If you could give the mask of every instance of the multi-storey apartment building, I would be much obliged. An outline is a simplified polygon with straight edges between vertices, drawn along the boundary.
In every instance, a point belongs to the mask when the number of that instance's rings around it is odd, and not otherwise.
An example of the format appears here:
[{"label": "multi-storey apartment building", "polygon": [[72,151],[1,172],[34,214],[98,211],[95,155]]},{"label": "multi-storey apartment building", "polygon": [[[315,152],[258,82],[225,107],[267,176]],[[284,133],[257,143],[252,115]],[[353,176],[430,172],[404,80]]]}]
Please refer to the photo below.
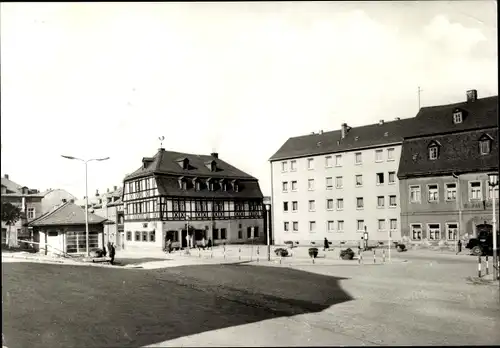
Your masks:
[{"label": "multi-storey apartment building", "polygon": [[387,241],[390,230],[394,239],[400,238],[400,212],[397,173],[403,136],[411,127],[412,119],[396,119],[398,120],[359,127],[350,127],[344,123],[340,130],[290,138],[270,159],[271,167],[273,213],[273,230],[276,244],[282,244],[286,241],[297,241],[302,244],[322,241],[325,237],[334,242],[358,243],[366,230],[370,242]]},{"label": "multi-storey apartment building", "polygon": [[1,231],[2,233],[1,242],[10,246],[19,246],[18,239],[31,239],[30,231],[26,225],[29,222],[33,220],[42,213],[42,200],[44,195],[39,193],[38,190],[30,189],[26,186],[22,186],[10,180],[9,175],[5,174],[1,179],[1,203],[8,202],[21,209],[21,219],[19,220],[13,225],[9,227],[2,221]]},{"label": "multi-storey apartment building", "polygon": [[142,159],[142,166],[124,179],[123,197],[125,218],[125,248],[163,248],[167,239],[171,240],[174,246],[186,247],[188,243],[187,235],[191,236],[195,243],[203,238],[211,238],[214,243],[227,243],[244,242],[254,238],[264,241],[263,220],[263,196],[257,179],[227,163],[219,158],[217,153],[213,153],[209,156],[183,153],[170,151],[160,148],[154,157],[146,157]]},{"label": "multi-storey apartment building", "polygon": [[476,235],[478,227],[492,229],[492,199],[496,199],[498,205],[498,186],[493,190],[488,184],[488,172],[498,172],[498,127],[497,96],[477,99],[477,91],[467,91],[467,101],[453,104],[422,108],[416,116],[417,121],[413,129],[413,135],[403,139],[402,155],[398,172],[401,200],[401,228],[405,239],[414,244],[437,244],[454,246],[459,238],[465,239]]},{"label": "multi-storey apartment building", "polygon": [[123,245],[124,221],[122,196],[123,194],[123,188],[115,186],[114,185],[113,190],[107,189],[106,193],[99,196],[99,201],[91,207],[94,213],[107,219],[107,220],[104,224],[104,234],[105,244],[111,242],[115,244],[118,249],[122,249]]}]

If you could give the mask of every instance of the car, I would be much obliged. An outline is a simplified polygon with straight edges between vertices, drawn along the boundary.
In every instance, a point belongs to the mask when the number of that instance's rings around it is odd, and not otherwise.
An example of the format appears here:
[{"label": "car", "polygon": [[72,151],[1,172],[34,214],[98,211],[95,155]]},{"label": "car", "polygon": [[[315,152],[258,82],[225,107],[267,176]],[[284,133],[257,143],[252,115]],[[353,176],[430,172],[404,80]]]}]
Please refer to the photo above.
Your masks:
[{"label": "car", "polygon": [[[493,234],[491,230],[480,230],[478,233],[477,238],[471,238],[465,247],[471,250],[471,254],[475,256],[492,255],[493,247]],[[497,230],[497,249],[500,249],[500,235]]]}]

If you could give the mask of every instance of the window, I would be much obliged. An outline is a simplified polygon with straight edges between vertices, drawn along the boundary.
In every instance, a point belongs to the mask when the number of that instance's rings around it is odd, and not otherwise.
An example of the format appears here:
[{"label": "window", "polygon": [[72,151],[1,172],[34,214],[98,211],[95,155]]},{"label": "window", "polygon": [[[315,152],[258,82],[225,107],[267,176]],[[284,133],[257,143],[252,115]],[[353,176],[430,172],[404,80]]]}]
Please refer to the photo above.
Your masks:
[{"label": "window", "polygon": [[126,233],[126,240],[128,241],[132,241],[132,232],[128,231]]},{"label": "window", "polygon": [[363,197],[357,197],[356,200],[356,208],[359,209],[363,209],[364,206],[364,202]]},{"label": "window", "polygon": [[292,160],[291,162],[290,160],[290,171],[295,172],[296,170],[296,160]]},{"label": "window", "polygon": [[281,171],[283,172],[287,172],[287,162],[285,161],[283,162],[281,162]]},{"label": "window", "polygon": [[440,240],[440,225],[438,224],[428,224],[427,227],[428,232],[429,236],[429,240]]},{"label": "window", "polygon": [[135,231],[135,239],[136,243],[138,241],[140,241],[140,235],[141,235],[139,231]]},{"label": "window", "polygon": [[397,206],[396,195],[389,195],[389,205],[392,209],[393,208]]},{"label": "window", "polygon": [[393,184],[395,183],[395,179],[396,177],[395,172],[389,172],[388,175],[388,182],[389,184]]},{"label": "window", "polygon": [[494,187],[489,186],[488,195],[488,199],[490,200],[495,199],[499,199],[499,187],[498,185]]},{"label": "window", "polygon": [[334,165],[332,165],[333,163],[332,156],[326,156],[325,159],[325,167],[331,167]]},{"label": "window", "polygon": [[315,232],[316,230],[316,222],[314,221],[309,221],[309,232]]},{"label": "window", "polygon": [[356,175],[355,178],[355,186],[357,187],[361,187],[362,185],[362,175]]},{"label": "window", "polygon": [[364,221],[365,220],[357,220],[357,230],[358,232],[363,231],[364,231],[364,226],[365,228]]},{"label": "window", "polygon": [[328,232],[330,232],[334,231],[334,221],[332,220],[328,221],[327,222],[327,228]]},{"label": "window", "polygon": [[480,154],[482,155],[486,155],[490,153],[490,145],[491,141],[489,140],[482,140],[479,142],[480,148]]},{"label": "window", "polygon": [[344,204],[343,205],[343,200],[344,199],[341,198],[337,199],[337,210],[343,210]]},{"label": "window", "polygon": [[297,191],[297,181],[292,181],[291,184],[291,191]]},{"label": "window", "polygon": [[238,230],[238,239],[243,239],[243,232],[240,230]]},{"label": "window", "polygon": [[332,189],[333,187],[333,181],[332,177],[326,177],[326,189]]},{"label": "window", "polygon": [[142,233],[142,240],[143,242],[147,242],[148,240],[148,232],[144,231]]},{"label": "window", "polygon": [[393,231],[397,230],[397,219],[390,219],[390,230]]},{"label": "window", "polygon": [[453,113],[453,120],[454,124],[457,124],[462,123],[462,113],[461,111],[457,111]]},{"label": "window", "polygon": [[252,232],[251,227],[247,227],[247,238],[251,238],[252,236]]},{"label": "window", "polygon": [[334,208],[334,206],[333,199],[327,199],[326,204],[327,211],[328,210],[333,210]]},{"label": "window", "polygon": [[338,167],[342,166],[342,155],[336,155],[335,158],[335,166]]},{"label": "window", "polygon": [[310,170],[314,169],[314,160],[313,158],[309,158],[308,160],[307,158],[307,166],[308,170]]},{"label": "window", "polygon": [[430,184],[432,185],[428,185],[428,201],[431,202],[437,202],[439,201],[439,197],[438,186],[437,184]]},{"label": "window", "polygon": [[150,231],[149,236],[149,241],[151,242],[155,242],[155,231]]},{"label": "window", "polygon": [[482,198],[481,182],[469,182],[469,199],[472,200],[481,200]]},{"label": "window", "polygon": [[377,173],[376,176],[376,181],[377,185],[381,185],[384,184],[384,173]]},{"label": "window", "polygon": [[28,208],[27,211],[27,218],[30,219],[34,219],[35,217],[35,208]]},{"label": "window", "polygon": [[283,192],[287,192],[288,190],[288,182],[282,182],[282,190]]},{"label": "window", "polygon": [[342,176],[338,176],[337,178],[336,176],[336,187],[337,189],[341,189],[343,186],[343,181]]},{"label": "window", "polygon": [[313,189],[314,191],[314,179],[308,179],[308,190],[312,191]]},{"label": "window", "polygon": [[309,200],[308,205],[310,213],[311,212],[315,211],[315,201],[313,200]]},{"label": "window", "polygon": [[432,146],[428,148],[429,154],[429,159],[432,160],[436,160],[438,157],[438,147],[436,146]]},{"label": "window", "polygon": [[385,201],[384,196],[378,196],[377,199],[377,207],[379,208],[383,208],[385,205]]},{"label": "window", "polygon": [[379,219],[378,222],[378,226],[377,224],[378,230],[379,231],[385,231],[386,229],[386,220],[384,219]]},{"label": "window", "polygon": [[358,164],[362,164],[362,154],[361,152],[357,152],[356,154],[355,152],[355,164],[360,165]]},{"label": "window", "polygon": [[293,201],[292,204],[292,211],[295,212],[298,210],[298,201]]},{"label": "window", "polygon": [[447,223],[446,226],[446,231],[447,239],[453,241],[457,239],[458,233],[458,224],[456,223]]},{"label": "window", "polygon": [[457,190],[457,184],[455,183],[449,183],[445,185],[446,189],[446,200],[449,201],[454,201],[456,200]]},{"label": "window", "polygon": [[255,226],[254,229],[254,236],[256,239],[259,235],[259,230],[258,226]]},{"label": "window", "polygon": [[284,231],[287,232],[289,231],[289,222],[284,222]]},{"label": "window", "polygon": [[420,186],[416,185],[412,186],[410,186],[410,203],[420,203],[421,199],[421,197]]},{"label": "window", "polygon": [[219,229],[215,228],[213,230],[213,238],[214,240],[218,240],[219,238]]},{"label": "window", "polygon": [[410,232],[412,240],[422,240],[422,229],[420,224],[412,224],[410,227]]},{"label": "window", "polygon": [[383,160],[383,150],[376,150],[375,153],[375,161],[378,162],[382,162]]},{"label": "window", "polygon": [[394,148],[390,148],[388,149],[387,150],[387,161],[394,161],[394,150],[395,152]]},{"label": "window", "polygon": [[220,230],[221,234],[221,238],[219,239],[225,240],[226,238],[226,230],[227,232],[226,228],[221,228]]},{"label": "window", "polygon": [[339,232],[343,232],[344,230],[344,221],[342,220],[338,220],[337,223],[337,231]]},{"label": "window", "polygon": [[283,202],[283,210],[284,212],[288,212],[289,209],[288,202]]},{"label": "window", "polygon": [[299,225],[297,221],[294,221],[292,225],[293,229],[294,232],[298,232],[299,228]]}]

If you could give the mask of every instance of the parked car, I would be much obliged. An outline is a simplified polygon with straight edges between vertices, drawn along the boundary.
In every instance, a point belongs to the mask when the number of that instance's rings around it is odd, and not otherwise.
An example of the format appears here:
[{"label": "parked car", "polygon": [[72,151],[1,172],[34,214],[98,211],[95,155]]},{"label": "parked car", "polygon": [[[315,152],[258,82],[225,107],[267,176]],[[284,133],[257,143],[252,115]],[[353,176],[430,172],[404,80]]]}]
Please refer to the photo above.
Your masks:
[{"label": "parked car", "polygon": [[[492,255],[493,247],[493,235],[492,231],[483,230],[478,232],[477,238],[471,238],[465,247],[471,250],[471,254],[477,256]],[[497,249],[500,249],[500,235],[497,230]]]}]

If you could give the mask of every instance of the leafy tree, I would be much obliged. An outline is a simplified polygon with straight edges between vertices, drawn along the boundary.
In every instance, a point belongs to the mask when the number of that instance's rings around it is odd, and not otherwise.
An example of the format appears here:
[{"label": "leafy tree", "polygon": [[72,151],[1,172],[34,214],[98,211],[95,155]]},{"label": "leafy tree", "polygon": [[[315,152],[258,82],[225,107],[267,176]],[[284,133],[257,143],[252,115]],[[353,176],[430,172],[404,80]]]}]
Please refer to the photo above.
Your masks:
[{"label": "leafy tree", "polygon": [[5,223],[8,227],[7,243],[9,247],[10,245],[11,233],[11,226],[17,224],[15,223],[21,219],[21,209],[18,207],[8,202],[3,202],[1,205],[1,221]]}]

